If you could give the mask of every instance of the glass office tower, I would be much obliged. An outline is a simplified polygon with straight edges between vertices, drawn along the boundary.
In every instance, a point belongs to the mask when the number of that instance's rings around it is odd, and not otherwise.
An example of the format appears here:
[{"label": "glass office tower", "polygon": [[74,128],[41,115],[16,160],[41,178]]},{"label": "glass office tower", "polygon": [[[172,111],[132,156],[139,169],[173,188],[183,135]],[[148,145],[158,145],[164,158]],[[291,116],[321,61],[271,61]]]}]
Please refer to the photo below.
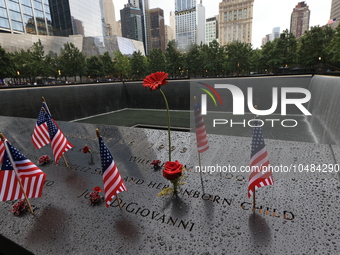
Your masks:
[{"label": "glass office tower", "polygon": [[175,8],[176,30],[176,38],[179,48],[183,49],[187,49],[187,47],[191,45],[196,43],[196,31],[197,33],[196,26],[196,0],[175,0]]},{"label": "glass office tower", "polygon": [[105,36],[105,25],[104,18],[103,5],[101,0],[85,0],[87,1],[79,0],[49,0],[51,11],[52,20],[52,24],[54,29],[54,35],[61,36],[77,35],[90,36]]},{"label": "glass office tower", "polygon": [[53,35],[53,32],[51,24],[51,17],[49,4],[48,0],[0,0],[0,32],[5,33],[31,34],[40,35]]}]

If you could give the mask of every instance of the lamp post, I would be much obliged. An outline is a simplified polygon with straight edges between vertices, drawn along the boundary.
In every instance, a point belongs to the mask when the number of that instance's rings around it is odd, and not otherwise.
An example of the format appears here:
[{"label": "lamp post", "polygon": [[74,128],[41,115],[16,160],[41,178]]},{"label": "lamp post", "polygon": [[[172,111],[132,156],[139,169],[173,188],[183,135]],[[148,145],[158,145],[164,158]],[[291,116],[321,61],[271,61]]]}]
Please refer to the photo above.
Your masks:
[{"label": "lamp post", "polygon": [[19,71],[15,72],[17,73],[19,80],[19,82],[21,82],[20,79],[20,72]]},{"label": "lamp post", "polygon": [[319,72],[321,72],[321,63],[322,57],[321,56],[318,58],[319,62]]}]

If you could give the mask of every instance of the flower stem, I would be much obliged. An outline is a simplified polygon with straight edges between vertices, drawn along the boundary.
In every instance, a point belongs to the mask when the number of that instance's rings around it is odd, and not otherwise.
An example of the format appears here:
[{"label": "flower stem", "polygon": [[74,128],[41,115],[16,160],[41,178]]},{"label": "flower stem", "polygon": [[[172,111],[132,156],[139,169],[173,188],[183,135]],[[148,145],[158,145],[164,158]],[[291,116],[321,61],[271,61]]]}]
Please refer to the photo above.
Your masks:
[{"label": "flower stem", "polygon": [[170,116],[169,107],[167,99],[165,95],[161,89],[159,89],[159,90],[163,96],[163,97],[165,101],[167,111],[167,115],[168,129],[168,135],[169,151],[169,161],[171,161],[171,143],[170,126]]}]

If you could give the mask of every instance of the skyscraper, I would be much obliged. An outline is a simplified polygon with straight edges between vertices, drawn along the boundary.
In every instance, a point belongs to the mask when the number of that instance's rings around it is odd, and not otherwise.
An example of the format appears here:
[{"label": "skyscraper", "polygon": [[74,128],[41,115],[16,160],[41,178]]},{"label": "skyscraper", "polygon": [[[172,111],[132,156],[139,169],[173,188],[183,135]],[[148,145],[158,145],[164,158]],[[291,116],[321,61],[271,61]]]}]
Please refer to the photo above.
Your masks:
[{"label": "skyscraper", "polygon": [[297,39],[301,37],[305,31],[309,29],[310,11],[308,6],[304,1],[298,3],[293,10],[291,16],[290,31]]},{"label": "skyscraper", "polygon": [[330,19],[335,19],[339,20],[340,18],[340,0],[332,0],[331,9]]},{"label": "skyscraper", "polygon": [[237,41],[250,44],[252,40],[252,28],[253,12],[253,8],[254,0],[224,0],[219,3],[219,41],[222,46],[234,41]]},{"label": "skyscraper", "polygon": [[[52,25],[54,29],[54,34],[60,36],[78,35],[79,34],[85,36],[105,36],[105,30],[104,15],[102,1],[94,0],[87,0],[85,5],[82,0],[49,0],[50,7],[51,9]],[[23,0],[26,2],[31,2],[28,0]],[[47,3],[47,0],[43,1]]]},{"label": "skyscraper", "polygon": [[175,0],[175,6],[176,28],[176,38],[178,45],[178,47],[185,50],[189,46],[196,43],[196,0]]},{"label": "skyscraper", "polygon": [[197,39],[196,41],[198,45],[203,44],[205,44],[205,29],[206,31],[205,24],[205,8],[202,3],[202,0],[200,0],[200,4],[197,5]]},{"label": "skyscraper", "polygon": [[19,34],[49,35],[53,35],[53,30],[51,24],[51,18],[49,2],[40,0],[33,1],[27,0],[18,1],[0,0],[0,32]]},{"label": "skyscraper", "polygon": [[[141,11],[142,33],[144,46],[146,54],[148,54],[150,50],[150,26],[149,7],[149,0],[129,0],[129,5],[139,9]],[[122,30],[123,28],[123,23],[122,25]]]},{"label": "skyscraper", "polygon": [[217,40],[218,38],[218,20],[217,16],[214,17],[206,19],[206,36],[205,43],[208,44],[214,40]]},{"label": "skyscraper", "polygon": [[340,20],[340,0],[332,0],[330,16],[330,19],[328,23],[331,27],[335,29],[339,24]]},{"label": "skyscraper", "polygon": [[270,41],[274,41],[276,38],[280,38],[280,27],[274,27],[271,34],[270,35]]},{"label": "skyscraper", "polygon": [[166,49],[169,42],[170,41],[175,40],[174,35],[173,29],[170,26],[166,25],[165,26],[165,47]]},{"label": "skyscraper", "polygon": [[164,15],[164,11],[159,8],[149,9],[150,21],[150,50],[157,48],[162,49],[160,50],[165,51],[165,32]]},{"label": "skyscraper", "polygon": [[176,18],[175,13],[174,11],[170,11],[170,26],[172,30],[173,34],[172,38],[175,39],[176,39]]},{"label": "skyscraper", "polygon": [[122,36],[126,38],[132,39],[134,40],[143,41],[142,17],[142,13],[140,9],[136,7],[131,4],[126,4],[122,10],[120,10],[121,21],[122,29]]},{"label": "skyscraper", "polygon": [[271,34],[267,34],[263,39],[262,37],[262,41],[261,45],[263,46],[270,41]]},{"label": "skyscraper", "polygon": [[106,26],[106,34],[107,36],[118,35],[120,34],[118,30],[118,25],[116,21],[115,15],[115,11],[114,7],[113,0],[103,0],[104,13],[104,17]]}]

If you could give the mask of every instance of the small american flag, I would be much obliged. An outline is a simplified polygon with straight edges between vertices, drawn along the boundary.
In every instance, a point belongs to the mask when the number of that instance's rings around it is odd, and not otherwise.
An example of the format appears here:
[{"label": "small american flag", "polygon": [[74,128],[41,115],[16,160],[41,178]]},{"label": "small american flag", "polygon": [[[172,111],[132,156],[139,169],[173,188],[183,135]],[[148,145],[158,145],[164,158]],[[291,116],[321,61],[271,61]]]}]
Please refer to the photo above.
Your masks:
[{"label": "small american flag", "polygon": [[273,180],[272,173],[269,169],[269,165],[270,165],[267,152],[265,145],[263,136],[259,121],[256,121],[253,130],[252,139],[251,158],[250,162],[251,172],[249,177],[248,188],[248,197],[250,197],[256,189],[264,186],[273,185]]},{"label": "small american flag", "polygon": [[114,196],[115,196],[119,193],[127,190],[115,163],[112,156],[110,152],[107,148],[101,136],[99,138],[99,144],[100,150],[101,160],[103,175],[104,188],[106,204],[106,207],[109,207],[112,201]]},{"label": "small american flag", "polygon": [[[8,149],[12,156],[15,165],[18,171],[18,175],[24,188],[24,190],[28,198],[32,198],[41,197],[44,183],[46,178],[46,174],[42,171],[15,148],[6,140],[5,141],[7,144]],[[24,195],[20,187],[20,185],[17,179],[15,171],[10,161],[9,156],[5,150],[4,142],[0,142],[0,154],[2,165],[0,172],[0,201],[14,200],[19,199],[25,199]]]},{"label": "small american flag", "polygon": [[74,147],[66,138],[61,131],[56,125],[52,119],[51,118],[50,114],[46,113],[45,115],[45,119],[47,124],[49,136],[50,137],[52,150],[54,155],[56,164],[58,164],[58,162],[63,153],[64,153],[73,147]]},{"label": "small american flag", "polygon": [[206,130],[203,117],[201,114],[201,107],[200,103],[197,103],[194,107],[195,126],[196,132],[196,137],[198,152],[201,153],[209,149],[209,147]]},{"label": "small american flag", "polygon": [[47,113],[50,114],[46,105],[45,102],[43,102],[39,114],[36,125],[33,132],[32,137],[32,142],[37,149],[39,149],[48,144],[51,142],[49,135],[48,130],[47,124],[45,118],[45,114],[42,108],[44,108]]}]

